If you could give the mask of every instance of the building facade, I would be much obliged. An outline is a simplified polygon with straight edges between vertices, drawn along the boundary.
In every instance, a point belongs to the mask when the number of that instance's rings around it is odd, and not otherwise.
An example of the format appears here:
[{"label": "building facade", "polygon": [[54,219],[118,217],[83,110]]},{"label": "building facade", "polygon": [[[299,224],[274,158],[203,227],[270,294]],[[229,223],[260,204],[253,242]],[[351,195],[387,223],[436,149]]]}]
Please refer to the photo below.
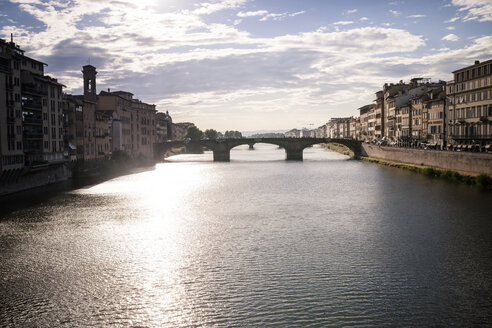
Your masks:
[{"label": "building facade", "polygon": [[489,150],[492,143],[492,60],[488,60],[484,62],[475,61],[474,65],[457,70],[453,72],[454,77],[453,81],[448,82],[446,91],[447,95],[447,128],[448,142],[452,145],[464,148],[487,147]]},{"label": "building facade", "polygon": [[62,103],[62,90],[64,86],[55,79],[44,74],[45,64],[35,59],[25,56],[24,51],[11,40],[10,43],[0,39],[0,165],[2,181],[8,180],[12,177],[23,172],[46,169],[50,165],[64,162],[64,139]]},{"label": "building facade", "polygon": [[146,103],[134,98],[132,93],[124,91],[118,91],[112,92],[109,90],[100,92],[97,99],[97,109],[104,112],[109,119],[110,131],[111,151],[120,150],[135,158],[140,157],[153,158],[153,148],[156,141],[156,112],[155,105]]}]

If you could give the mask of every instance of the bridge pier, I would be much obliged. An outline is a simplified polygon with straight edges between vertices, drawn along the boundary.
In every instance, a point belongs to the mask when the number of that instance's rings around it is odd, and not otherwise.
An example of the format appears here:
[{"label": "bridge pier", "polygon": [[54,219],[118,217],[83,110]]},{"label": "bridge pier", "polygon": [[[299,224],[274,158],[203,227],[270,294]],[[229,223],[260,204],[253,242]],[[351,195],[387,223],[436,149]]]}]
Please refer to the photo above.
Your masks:
[{"label": "bridge pier", "polygon": [[254,143],[250,143],[249,146],[249,150],[254,150]]},{"label": "bridge pier", "polygon": [[213,153],[213,161],[218,162],[229,162],[230,160],[230,151],[228,150],[214,150]]},{"label": "bridge pier", "polygon": [[301,161],[303,160],[303,149],[291,149],[285,148],[286,156],[286,160]]}]

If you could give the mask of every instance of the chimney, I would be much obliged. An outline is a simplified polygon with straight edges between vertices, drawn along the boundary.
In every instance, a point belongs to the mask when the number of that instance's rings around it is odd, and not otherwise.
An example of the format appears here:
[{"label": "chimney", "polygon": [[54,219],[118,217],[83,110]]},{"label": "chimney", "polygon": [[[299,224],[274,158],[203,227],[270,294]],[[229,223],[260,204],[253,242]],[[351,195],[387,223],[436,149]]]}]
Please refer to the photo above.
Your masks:
[{"label": "chimney", "polygon": [[479,62],[481,61],[477,60],[475,61],[475,65],[477,65],[481,63]]},{"label": "chimney", "polygon": [[11,43],[13,43],[13,33],[11,33]]}]

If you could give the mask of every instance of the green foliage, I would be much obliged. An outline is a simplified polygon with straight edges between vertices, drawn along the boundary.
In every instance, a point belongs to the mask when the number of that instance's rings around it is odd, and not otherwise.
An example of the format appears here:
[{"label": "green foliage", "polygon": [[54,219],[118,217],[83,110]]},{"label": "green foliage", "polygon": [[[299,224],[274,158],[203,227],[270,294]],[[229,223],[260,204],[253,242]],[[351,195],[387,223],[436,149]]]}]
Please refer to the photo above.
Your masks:
[{"label": "green foliage", "polygon": [[204,133],[205,138],[211,140],[216,140],[218,137],[218,132],[216,130],[212,129],[206,129]]},{"label": "green foliage", "polygon": [[427,167],[427,168],[422,169],[422,174],[424,174],[426,176],[431,177],[435,177],[436,175],[436,171],[432,168]]},{"label": "green foliage", "polygon": [[241,139],[242,137],[242,133],[238,131],[229,131],[229,130],[224,133],[224,138],[231,139]]},{"label": "green foliage", "polygon": [[184,137],[193,140],[200,140],[203,138],[204,134],[200,129],[193,125],[193,126],[188,127],[188,128]]},{"label": "green foliage", "polygon": [[363,157],[362,160],[375,163],[382,165],[399,168],[422,174],[426,176],[431,177],[441,178],[449,182],[456,183],[462,183],[468,185],[475,185],[482,190],[487,191],[492,191],[492,177],[485,174],[481,174],[475,177],[474,176],[464,175],[452,170],[444,170],[427,167],[419,167],[414,165],[410,165],[374,159],[366,157]]},{"label": "green foliage", "polygon": [[489,176],[485,174],[481,174],[477,177],[476,178],[476,183],[479,188],[483,190],[492,190],[492,178]]}]

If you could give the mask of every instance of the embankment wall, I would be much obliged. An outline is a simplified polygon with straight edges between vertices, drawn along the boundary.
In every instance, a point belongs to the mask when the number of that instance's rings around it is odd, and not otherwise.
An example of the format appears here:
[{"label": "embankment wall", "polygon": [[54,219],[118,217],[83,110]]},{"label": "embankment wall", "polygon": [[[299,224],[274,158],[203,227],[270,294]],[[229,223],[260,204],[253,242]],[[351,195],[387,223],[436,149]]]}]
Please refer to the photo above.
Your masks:
[{"label": "embankment wall", "polygon": [[492,154],[484,153],[458,152],[404,148],[379,146],[371,144],[362,144],[362,156],[365,156],[378,159],[417,165],[422,165],[449,170],[466,172],[480,174],[484,173],[492,176]]},{"label": "embankment wall", "polygon": [[62,164],[60,165],[52,166],[44,170],[39,171],[25,174],[21,175],[14,181],[0,185],[0,196],[9,194],[34,188],[38,187],[68,180],[72,177],[72,172],[66,165]]}]

